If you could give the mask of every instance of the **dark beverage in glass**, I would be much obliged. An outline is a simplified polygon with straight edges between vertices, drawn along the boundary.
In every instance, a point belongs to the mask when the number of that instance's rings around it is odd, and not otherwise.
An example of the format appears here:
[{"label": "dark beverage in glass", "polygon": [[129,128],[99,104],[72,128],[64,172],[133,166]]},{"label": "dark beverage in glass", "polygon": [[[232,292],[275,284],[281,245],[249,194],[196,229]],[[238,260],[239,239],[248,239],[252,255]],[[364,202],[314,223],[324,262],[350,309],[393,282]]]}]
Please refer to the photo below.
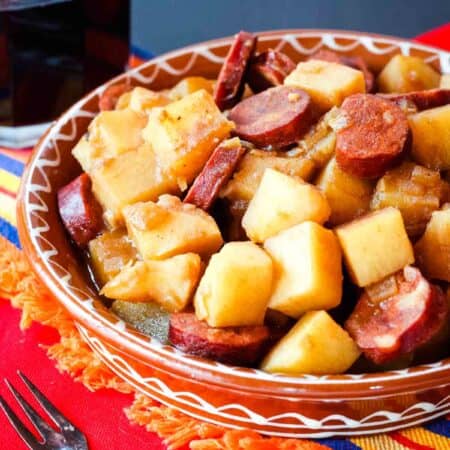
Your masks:
[{"label": "dark beverage in glass", "polygon": [[47,122],[55,118],[88,91],[124,70],[129,56],[129,40],[130,0],[70,0],[64,1],[22,0],[0,0],[0,145],[2,140],[2,130],[3,126],[14,127]]}]

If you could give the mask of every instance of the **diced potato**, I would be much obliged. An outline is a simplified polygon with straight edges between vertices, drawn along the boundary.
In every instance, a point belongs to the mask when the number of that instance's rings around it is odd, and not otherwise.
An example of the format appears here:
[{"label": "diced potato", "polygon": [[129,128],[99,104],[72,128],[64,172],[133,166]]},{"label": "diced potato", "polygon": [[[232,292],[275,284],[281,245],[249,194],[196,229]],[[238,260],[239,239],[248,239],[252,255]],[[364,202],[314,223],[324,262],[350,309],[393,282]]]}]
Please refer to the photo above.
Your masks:
[{"label": "diced potato", "polygon": [[418,236],[423,233],[433,211],[439,209],[441,199],[443,195],[444,184],[441,179],[438,171],[434,171],[410,162],[404,162],[402,165],[389,171],[378,181],[373,198],[371,202],[371,208],[375,210],[391,206],[395,207],[400,210],[409,236]]},{"label": "diced potato", "polygon": [[137,257],[137,251],[129,239],[124,228],[111,231],[107,231],[93,240],[89,242],[89,254],[96,281],[102,286],[116,276],[120,271],[124,267],[135,261]]},{"label": "diced potato", "polygon": [[116,156],[120,154],[136,148],[143,143],[141,133],[147,121],[145,116],[137,112],[129,110],[121,111],[103,111],[98,114],[91,123],[89,127],[89,141],[95,146],[103,149],[105,156]]},{"label": "diced potato", "polygon": [[322,224],[327,220],[330,214],[330,208],[324,195],[314,186],[272,169],[266,169],[260,184],[244,215],[242,224],[249,238],[255,242],[263,242],[268,238],[292,226],[305,221],[312,221]]},{"label": "diced potato", "polygon": [[273,268],[271,258],[257,245],[250,242],[230,242],[223,247],[220,252],[212,256],[201,280],[194,298],[195,313],[199,320],[205,320],[210,326],[217,327],[262,325],[272,287]]},{"label": "diced potato", "polygon": [[115,158],[107,159],[90,173],[93,185],[93,192],[105,211],[105,218],[112,228],[123,225],[122,207],[141,201],[156,200],[162,193],[178,193],[178,186],[175,180],[162,170],[154,152],[148,145],[142,145],[137,149],[120,155]]},{"label": "diced potato", "polygon": [[296,225],[265,241],[264,247],[273,259],[275,267],[275,280],[274,289],[268,306],[291,317],[297,318],[306,311],[318,309],[327,309],[335,307],[340,303],[342,294],[342,282],[341,251],[336,237],[333,232],[313,222],[303,222],[302,224]]},{"label": "diced potato", "polygon": [[439,107],[426,110],[409,116],[409,123],[412,133],[412,157],[419,163],[429,168],[439,170],[450,170],[450,105],[446,105]]},{"label": "diced potato", "polygon": [[202,264],[199,255],[192,253],[187,253],[164,260],[156,261],[138,261],[134,265],[126,267],[103,287],[101,293],[107,297],[113,299],[136,302],[147,302],[154,301],[170,312],[177,312],[183,310],[189,303],[197,286],[201,273]]},{"label": "diced potato", "polygon": [[347,332],[341,327],[324,311],[311,311],[306,313],[288,333],[279,341],[262,362],[261,369],[267,372],[296,375],[301,374],[336,374],[343,373],[350,368],[361,354],[356,344]]},{"label": "diced potato", "polygon": [[287,76],[284,81],[285,85],[298,87],[308,92],[316,106],[325,112],[335,106],[339,106],[347,96],[358,93],[365,93],[365,80],[362,72],[340,64],[317,60],[311,60],[306,62],[302,62],[297,65],[296,69]]},{"label": "diced potato", "polygon": [[131,95],[131,91],[127,91],[120,95],[120,96],[117,100],[115,107],[116,110],[122,110],[128,108],[129,106],[130,99]]},{"label": "diced potato", "polygon": [[357,285],[363,287],[376,282],[414,262],[414,256],[412,246],[408,238],[400,211],[393,207],[389,207],[369,214],[336,228],[336,232],[343,250],[345,261],[353,281]]},{"label": "diced potato", "polygon": [[408,92],[435,88],[439,86],[440,76],[433,68],[418,57],[407,56],[398,54],[393,57],[385,66],[378,77],[377,83],[380,91],[388,93],[404,93]]},{"label": "diced potato", "polygon": [[177,101],[184,97],[197,91],[202,89],[206,90],[209,94],[213,95],[215,80],[206,79],[206,78],[197,76],[193,76],[184,78],[175,85],[169,92],[169,96],[172,101]]},{"label": "diced potato", "polygon": [[439,88],[440,87],[442,89],[450,89],[450,74],[444,74],[441,76]]},{"label": "diced potato", "polygon": [[253,197],[261,181],[263,175],[266,168],[271,168],[278,171],[293,177],[302,179],[306,181],[310,180],[315,168],[314,163],[309,159],[297,157],[288,157],[272,152],[257,150],[252,150],[245,155],[241,161],[239,166],[232,179],[227,184],[221,192],[220,196],[228,198],[231,200],[249,202]]},{"label": "diced potato", "polygon": [[81,138],[72,150],[72,154],[81,166],[84,172],[91,173],[92,169],[97,165],[101,164],[102,158],[102,148],[94,147],[87,139],[87,134]]},{"label": "diced potato", "polygon": [[316,168],[320,169],[324,167],[332,157],[335,151],[336,135],[333,130],[332,125],[338,116],[339,110],[336,106],[322,116],[322,117],[317,124],[316,123],[298,144],[298,146],[289,151],[288,155],[304,157],[313,161]]},{"label": "diced potato", "polygon": [[217,107],[212,96],[206,91],[202,89],[187,96],[162,108],[155,108],[150,111],[147,125],[143,132],[143,136],[146,142],[150,143],[164,167],[176,178],[183,191],[187,186],[198,174],[219,142],[228,136],[234,125],[224,117]]},{"label": "diced potato", "polygon": [[137,148],[143,143],[142,132],[146,123],[146,117],[143,115],[130,110],[125,110],[121,111],[103,111],[98,114],[90,124],[88,134],[81,138],[79,142],[72,151],[73,156],[77,159],[85,172],[90,173],[106,159],[118,156],[129,151]]},{"label": "diced potato", "polygon": [[369,211],[371,198],[373,189],[373,184],[368,180],[352,176],[341,170],[338,166],[334,156],[319,175],[316,184],[324,193],[331,209],[331,215],[328,222],[332,225],[339,225],[354,219]]},{"label": "diced potato", "polygon": [[450,207],[442,210],[434,212],[423,236],[415,245],[415,250],[418,266],[426,276],[432,279],[436,279],[450,282]]},{"label": "diced potato", "polygon": [[135,87],[129,94],[129,98],[127,108],[140,113],[147,113],[153,108],[167,105],[170,101],[169,97],[163,93],[159,92],[152,91],[148,89],[140,87]]},{"label": "diced potato", "polygon": [[223,244],[221,233],[214,219],[204,211],[190,204],[182,203],[178,197],[167,195],[162,195],[157,202],[136,203],[123,209],[123,213],[129,234],[144,260],[153,259],[164,259],[178,254],[192,252],[207,257],[218,250]]}]

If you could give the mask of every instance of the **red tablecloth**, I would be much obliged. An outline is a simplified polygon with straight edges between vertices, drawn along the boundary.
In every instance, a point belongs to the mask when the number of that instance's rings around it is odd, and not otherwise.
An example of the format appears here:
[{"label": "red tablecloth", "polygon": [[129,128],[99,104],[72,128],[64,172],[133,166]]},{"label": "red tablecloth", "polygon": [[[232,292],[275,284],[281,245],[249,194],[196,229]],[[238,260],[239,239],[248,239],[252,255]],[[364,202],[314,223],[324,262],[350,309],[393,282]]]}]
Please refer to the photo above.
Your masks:
[{"label": "red tablecloth", "polygon": [[[56,342],[57,336],[55,330],[36,324],[25,333],[20,332],[18,324],[20,312],[12,308],[8,302],[0,299],[0,347],[2,351],[0,359],[0,375],[7,378],[14,383],[17,379],[16,371],[20,369],[31,378],[62,411],[88,436],[91,450],[131,449],[148,449],[157,450],[165,448],[158,437],[140,427],[131,425],[123,412],[123,408],[130,405],[133,396],[121,394],[111,390],[105,390],[92,393],[79,383],[74,383],[68,375],[62,375],[57,371],[40,346]],[[0,414],[0,449],[5,450],[26,448],[12,429],[3,414]],[[418,37],[424,43],[437,45],[450,51],[450,23]],[[5,398],[11,399],[5,385],[1,385],[0,392]],[[411,447],[399,447],[400,448],[430,448],[421,446]]]}]

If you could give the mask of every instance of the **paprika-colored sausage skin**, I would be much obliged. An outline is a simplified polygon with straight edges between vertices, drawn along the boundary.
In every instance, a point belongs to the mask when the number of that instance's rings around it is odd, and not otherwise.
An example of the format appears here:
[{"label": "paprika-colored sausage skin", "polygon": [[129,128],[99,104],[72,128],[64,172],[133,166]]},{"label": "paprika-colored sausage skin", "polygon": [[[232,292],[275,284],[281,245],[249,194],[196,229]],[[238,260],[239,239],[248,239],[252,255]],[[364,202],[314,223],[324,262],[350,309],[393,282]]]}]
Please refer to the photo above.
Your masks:
[{"label": "paprika-colored sausage skin", "polygon": [[268,328],[263,326],[216,328],[210,327],[204,322],[197,319],[194,313],[175,313],[170,316],[169,333],[169,341],[176,347],[187,353],[228,364],[243,366],[253,366],[261,359],[267,349],[270,336]]},{"label": "paprika-colored sausage skin", "polygon": [[80,248],[84,248],[90,240],[94,239],[103,227],[102,213],[102,209],[91,191],[91,181],[88,174],[84,173],[59,190],[57,196],[58,205],[60,216],[65,227],[72,239]]},{"label": "paprika-colored sausage skin", "polygon": [[282,85],[286,76],[290,74],[296,67],[295,63],[286,55],[280,52],[273,50],[268,50],[268,51],[261,53],[251,60],[248,70],[247,77],[247,82],[254,93],[258,93],[271,87]]},{"label": "paprika-colored sausage skin", "polygon": [[336,131],[336,160],[341,170],[358,177],[365,178],[376,178],[382,176],[387,170],[395,165],[401,158],[409,140],[410,132],[406,115],[398,106],[391,102],[378,96],[369,94],[357,94],[346,98],[341,107],[341,120],[339,120],[339,127]]},{"label": "paprika-colored sausage skin", "polygon": [[261,148],[270,146],[277,149],[290,145],[300,139],[313,123],[314,115],[310,96],[304,91],[298,88],[290,86],[278,86],[266,90],[242,101],[230,111],[229,117],[236,125],[235,132],[239,137],[252,143]]},{"label": "paprika-colored sausage skin", "polygon": [[132,86],[126,83],[123,83],[111,86],[110,86],[105,89],[101,95],[99,101],[99,110],[102,111],[114,110],[118,100],[123,93],[129,92],[132,88]]},{"label": "paprika-colored sausage skin", "polygon": [[232,107],[240,100],[244,89],[245,75],[248,65],[250,59],[253,55],[255,50],[257,38],[248,32],[241,31],[236,35],[220,71],[214,91],[214,99],[219,109],[223,111]]},{"label": "paprika-colored sausage skin", "polygon": [[353,312],[345,323],[345,327],[367,358],[377,364],[383,364],[396,359],[413,351],[433,338],[441,329],[447,320],[449,311],[447,299],[439,287],[431,284],[424,278],[418,269],[411,267],[406,267],[403,271],[396,275],[398,282],[398,294],[377,300],[370,298],[367,291],[361,296]]},{"label": "paprika-colored sausage skin", "polygon": [[232,175],[237,165],[246,151],[237,138],[228,140],[218,146],[214,151],[206,163],[201,172],[196,178],[190,188],[184,200],[185,203],[191,203],[204,210],[209,210],[222,188]]},{"label": "paprika-colored sausage skin", "polygon": [[420,111],[446,105],[450,103],[450,89],[433,89],[420,91],[416,91],[399,94],[394,93],[390,94],[376,94],[383,98],[391,101],[401,107],[405,108],[410,104],[412,110]]}]

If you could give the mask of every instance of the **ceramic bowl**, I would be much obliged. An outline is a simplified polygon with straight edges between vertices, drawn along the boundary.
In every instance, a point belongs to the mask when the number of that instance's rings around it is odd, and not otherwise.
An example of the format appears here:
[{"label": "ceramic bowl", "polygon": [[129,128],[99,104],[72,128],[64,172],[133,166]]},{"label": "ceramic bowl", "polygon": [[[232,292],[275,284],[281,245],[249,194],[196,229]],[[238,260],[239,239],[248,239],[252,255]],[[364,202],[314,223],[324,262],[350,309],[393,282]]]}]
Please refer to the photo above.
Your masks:
[{"label": "ceramic bowl", "polygon": [[[23,176],[18,205],[18,227],[22,246],[39,278],[73,317],[83,338],[107,366],[138,390],[195,418],[230,427],[249,427],[266,434],[285,437],[326,437],[334,435],[348,436],[387,431],[417,424],[450,413],[450,359],[402,370],[371,374],[328,376],[291,376],[273,375],[257,370],[229,366],[185,354],[138,332],[122,321],[104,306],[91,284],[85,265],[81,264],[59,220],[56,203],[56,191],[82,171],[70,152],[98,110],[98,98],[106,86],[126,81],[158,90],[170,87],[187,75],[200,75],[212,78],[216,77],[233,38],[224,38],[191,46],[160,56],[98,88],[78,102],[57,120],[38,144]],[[362,33],[325,30],[284,30],[259,33],[259,50],[274,48],[286,53],[297,62],[323,47],[345,54],[362,56],[376,73],[396,53],[419,56],[443,72],[450,73],[450,54],[406,40]]]}]

